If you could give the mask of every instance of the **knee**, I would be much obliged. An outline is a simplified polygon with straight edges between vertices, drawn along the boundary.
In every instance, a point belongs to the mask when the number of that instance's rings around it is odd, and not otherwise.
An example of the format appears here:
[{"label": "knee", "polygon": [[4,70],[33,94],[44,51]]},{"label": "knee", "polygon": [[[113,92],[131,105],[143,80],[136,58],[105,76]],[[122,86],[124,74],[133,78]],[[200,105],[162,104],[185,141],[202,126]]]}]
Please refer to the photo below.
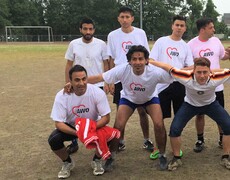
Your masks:
[{"label": "knee", "polygon": [[64,147],[64,144],[61,140],[60,142],[60,138],[57,137],[59,136],[56,136],[52,134],[51,134],[48,139],[48,142],[50,146],[53,151],[58,150]]},{"label": "knee", "polygon": [[171,137],[177,137],[181,136],[181,134],[182,130],[176,126],[171,125],[169,135]]}]

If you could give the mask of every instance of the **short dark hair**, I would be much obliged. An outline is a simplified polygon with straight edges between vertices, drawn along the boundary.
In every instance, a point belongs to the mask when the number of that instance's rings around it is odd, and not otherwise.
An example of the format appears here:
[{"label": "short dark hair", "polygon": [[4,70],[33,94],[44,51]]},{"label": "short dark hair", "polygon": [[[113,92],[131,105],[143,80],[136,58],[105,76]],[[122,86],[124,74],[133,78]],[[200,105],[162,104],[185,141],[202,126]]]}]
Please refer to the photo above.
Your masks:
[{"label": "short dark hair", "polygon": [[210,61],[210,60],[204,57],[199,57],[201,58],[195,58],[194,61],[194,68],[197,66],[207,66],[209,69],[211,64]]},{"label": "short dark hair", "polygon": [[92,24],[94,29],[95,27],[95,25],[92,19],[87,17],[86,17],[82,19],[80,23],[79,28],[82,29],[82,25],[85,24]]},{"label": "short dark hair", "polygon": [[119,10],[118,12],[120,16],[120,13],[128,12],[132,15],[130,16],[134,16],[134,12],[131,8],[126,6],[122,6]]},{"label": "short dark hair", "polygon": [[173,15],[172,22],[173,23],[177,20],[185,21],[186,24],[186,17],[185,17],[181,15],[175,15],[174,17]]},{"label": "short dark hair", "polygon": [[202,19],[198,19],[196,22],[197,30],[200,31],[200,29],[204,28],[209,24],[214,22],[213,19],[209,18],[201,18]]},{"label": "short dark hair", "polygon": [[87,77],[87,72],[85,68],[83,66],[79,65],[76,65],[72,67],[69,71],[69,77],[71,81],[72,79],[72,74],[75,72],[80,72],[84,71],[86,74]]},{"label": "short dark hair", "polygon": [[132,61],[131,60],[131,55],[132,57],[133,53],[138,52],[143,52],[144,54],[145,59],[148,59],[149,57],[149,52],[148,51],[144,46],[140,45],[135,45],[131,46],[131,47],[126,55],[128,62]]}]

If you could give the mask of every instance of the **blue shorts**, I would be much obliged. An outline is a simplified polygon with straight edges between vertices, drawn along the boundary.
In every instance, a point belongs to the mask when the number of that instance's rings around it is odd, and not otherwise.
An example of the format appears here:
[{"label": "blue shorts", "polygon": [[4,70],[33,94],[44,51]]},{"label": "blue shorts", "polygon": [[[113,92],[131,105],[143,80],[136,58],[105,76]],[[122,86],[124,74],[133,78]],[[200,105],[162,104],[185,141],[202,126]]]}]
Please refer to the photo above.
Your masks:
[{"label": "blue shorts", "polygon": [[121,98],[119,102],[119,105],[126,105],[133,109],[134,112],[136,108],[139,107],[143,107],[145,110],[147,106],[153,104],[160,104],[160,101],[158,97],[153,97],[152,99],[143,104],[136,104],[124,98]]}]

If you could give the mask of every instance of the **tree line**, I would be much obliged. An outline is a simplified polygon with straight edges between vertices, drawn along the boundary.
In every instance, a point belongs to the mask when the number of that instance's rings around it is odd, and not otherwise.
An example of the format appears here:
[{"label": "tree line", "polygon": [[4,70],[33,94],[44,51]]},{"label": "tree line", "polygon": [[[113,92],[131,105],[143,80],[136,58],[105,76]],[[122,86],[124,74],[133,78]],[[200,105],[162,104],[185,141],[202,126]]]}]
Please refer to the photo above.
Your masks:
[{"label": "tree line", "polygon": [[[134,26],[140,27],[140,0],[0,0],[0,34],[5,34],[5,26],[51,26],[53,30],[54,35],[80,34],[78,29],[80,20],[85,17],[89,17],[93,19],[96,25],[96,34],[103,35],[107,35],[110,31],[119,27],[117,20],[119,6],[120,7],[124,5],[131,7],[135,12],[135,19]],[[215,22],[216,33],[221,34],[230,35],[226,25],[222,22],[217,21],[219,14],[215,9],[215,6],[212,0],[143,0],[142,2],[143,12],[142,10],[143,18],[143,28],[148,35],[152,35],[156,38],[171,33],[171,26],[170,26],[172,18],[175,14],[180,14],[187,17],[187,31],[185,35],[188,38],[194,37],[197,33],[195,22],[198,18],[205,17],[213,18]]]}]

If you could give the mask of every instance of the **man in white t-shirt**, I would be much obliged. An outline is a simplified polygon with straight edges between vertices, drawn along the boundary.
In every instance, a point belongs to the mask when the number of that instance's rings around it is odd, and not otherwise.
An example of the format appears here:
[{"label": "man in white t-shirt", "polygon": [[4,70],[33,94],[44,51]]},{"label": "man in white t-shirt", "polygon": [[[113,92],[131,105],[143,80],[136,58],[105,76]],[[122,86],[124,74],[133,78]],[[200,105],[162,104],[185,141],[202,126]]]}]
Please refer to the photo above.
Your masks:
[{"label": "man in white t-shirt", "polygon": [[[84,18],[80,23],[79,29],[82,36],[81,38],[75,39],[71,41],[69,45],[65,55],[65,59],[67,60],[65,70],[65,79],[66,83],[69,83],[69,71],[72,66],[77,64],[81,65],[86,69],[89,76],[100,74],[108,70],[109,68],[108,60],[109,56],[107,54],[106,43],[103,41],[97,38],[93,37],[95,32],[95,25],[92,19],[86,18]],[[70,154],[76,152],[78,149],[78,145],[76,140],[74,140],[71,144],[67,146],[68,151]],[[101,88],[107,93],[109,92],[109,88],[108,85],[107,85],[102,82],[96,84],[97,86]]]},{"label": "man in white t-shirt", "polygon": [[[121,131],[124,129],[127,122],[137,107],[143,107],[150,116],[154,125],[154,130],[156,142],[158,146],[159,150],[159,154],[160,168],[163,170],[167,168],[167,159],[165,154],[166,142],[167,138],[164,123],[162,117],[162,113],[159,99],[155,90],[157,83],[163,83],[168,82],[170,78],[169,74],[158,68],[148,64],[149,57],[149,53],[147,49],[143,46],[139,45],[138,46],[134,45],[129,50],[127,54],[128,63],[123,64],[115,67],[104,73],[103,74],[91,77],[88,79],[90,83],[95,83],[99,82],[104,81],[109,84],[119,81],[122,83],[123,88],[121,92],[121,97],[118,108],[116,119],[113,127]],[[105,166],[105,170],[111,170],[114,159],[115,153],[118,149],[119,141],[115,140],[112,140],[110,145],[112,157],[106,161]]]},{"label": "man in white t-shirt", "polygon": [[[213,37],[213,36],[215,32],[213,20],[208,18],[202,18],[196,21],[197,28],[199,33],[198,36],[189,41],[188,44],[190,47],[192,51],[193,58],[204,57],[208,58],[211,62],[211,69],[219,69],[220,67],[220,59],[225,60],[229,58],[229,56],[227,52],[226,54],[224,47],[221,42],[217,37]],[[197,138],[194,149],[195,152],[201,152],[204,148],[204,128],[205,124],[204,115],[201,114],[196,116],[196,120]],[[224,87],[222,83],[221,85],[216,88],[216,98],[220,104],[224,107],[224,91],[223,93]],[[219,139],[219,147],[223,148],[222,147],[222,141],[223,133],[220,127],[218,126],[220,138]]]},{"label": "man in white t-shirt", "polygon": [[[105,92],[99,88],[93,85],[87,83],[87,72],[84,67],[79,65],[75,65],[70,69],[69,73],[70,81],[72,88],[73,93],[67,94],[62,90],[58,92],[55,98],[54,104],[52,109],[51,116],[55,124],[56,129],[50,134],[48,141],[52,150],[63,162],[62,168],[58,174],[58,178],[67,178],[70,176],[70,172],[74,167],[74,161],[70,156],[64,144],[65,141],[70,141],[77,138],[75,126],[75,118],[88,118],[96,121],[96,128],[104,127],[109,123],[110,119],[110,114],[111,110]],[[94,156],[91,164],[93,168],[94,175],[100,175],[104,173],[104,170],[101,163],[99,154],[96,152]]]},{"label": "man in white t-shirt", "polygon": [[[183,35],[186,30],[186,18],[179,15],[173,16],[172,27],[172,34],[168,36],[161,37],[155,42],[153,47],[150,53],[150,58],[154,59],[154,60],[166,63],[171,65],[180,69],[193,65],[193,59],[190,48],[187,44],[182,38]],[[171,105],[173,108],[174,116],[184,101],[185,91],[185,87],[177,81],[174,81],[170,84],[166,83],[157,85],[158,95],[160,100],[161,110],[162,108],[163,119],[171,117],[171,111],[172,113]],[[158,156],[158,149],[154,147],[154,151],[150,155],[150,159],[156,159]]]},{"label": "man in white t-shirt", "polygon": [[[131,8],[123,6],[119,9],[118,22],[120,23],[121,27],[109,33],[107,41],[107,51],[110,58],[109,62],[110,64],[110,69],[114,67],[122,64],[127,63],[126,55],[131,46],[136,45],[143,45],[149,52],[149,47],[146,34],[142,29],[132,26],[132,22],[134,21],[134,12]],[[137,109],[139,116],[140,120],[140,124],[143,132],[144,140],[143,148],[147,150],[152,151],[154,146],[149,138],[149,124],[148,117],[145,111],[142,107],[138,107]],[[110,85],[110,92],[113,96],[113,102],[118,106],[120,98],[120,92],[122,89],[122,85],[119,81],[114,83],[116,85]],[[119,151],[125,150],[124,135],[124,130],[121,134],[122,138],[119,144]]]},{"label": "man in white t-shirt", "polygon": [[181,143],[181,134],[186,125],[195,115],[200,114],[206,114],[215,121],[222,128],[223,132],[223,153],[220,164],[226,168],[230,170],[230,163],[229,159],[230,149],[230,117],[226,110],[222,107],[216,99],[215,91],[216,87],[230,80],[230,70],[228,69],[223,70],[212,75],[210,67],[211,62],[205,57],[202,57],[194,59],[194,67],[193,71],[187,71],[178,69],[168,64],[160,62],[155,61],[151,61],[150,63],[162,68],[170,73],[172,77],[184,85],[186,89],[185,101],[177,112],[172,122],[169,135],[172,149],[174,155],[173,159],[169,162],[168,166],[168,170],[172,171],[177,169],[178,167],[182,165],[180,153]]}]

